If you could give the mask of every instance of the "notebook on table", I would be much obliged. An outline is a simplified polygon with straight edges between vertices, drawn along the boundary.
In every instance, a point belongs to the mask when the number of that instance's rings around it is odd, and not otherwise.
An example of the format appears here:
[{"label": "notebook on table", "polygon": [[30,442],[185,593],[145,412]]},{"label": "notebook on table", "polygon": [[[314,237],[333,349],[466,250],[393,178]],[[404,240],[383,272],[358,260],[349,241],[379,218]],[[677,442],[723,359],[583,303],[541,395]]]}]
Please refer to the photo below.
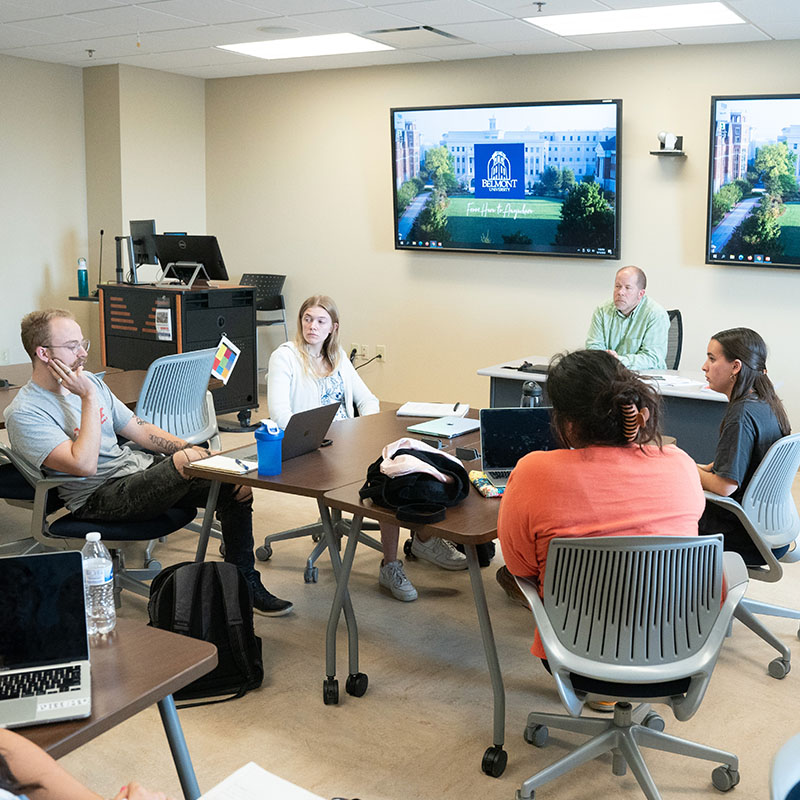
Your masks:
[{"label": "notebook on table", "polygon": [[0,726],[10,728],[41,723],[88,717],[91,712],[91,690],[88,635],[86,624],[82,556],[79,551],[58,552],[0,558]]},{"label": "notebook on table", "polygon": [[551,429],[549,407],[513,407],[511,408],[488,408],[480,410],[480,422],[482,465],[483,471],[496,487],[505,487],[512,470],[523,456],[533,451],[557,449],[558,445]]}]

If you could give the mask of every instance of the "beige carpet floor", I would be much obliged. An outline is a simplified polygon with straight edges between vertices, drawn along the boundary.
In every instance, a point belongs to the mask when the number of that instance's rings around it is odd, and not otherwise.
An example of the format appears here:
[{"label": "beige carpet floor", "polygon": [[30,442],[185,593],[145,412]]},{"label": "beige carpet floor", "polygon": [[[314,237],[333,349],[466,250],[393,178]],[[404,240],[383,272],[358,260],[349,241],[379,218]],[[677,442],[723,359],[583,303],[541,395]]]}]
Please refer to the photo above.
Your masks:
[{"label": "beige carpet floor", "polygon": [[[506,747],[510,760],[503,776],[495,780],[480,773],[480,758],[491,741],[492,697],[467,572],[445,572],[425,563],[411,562],[406,570],[421,595],[415,603],[403,604],[378,591],[378,553],[359,546],[350,588],[360,628],[361,669],[369,675],[369,691],[360,699],[343,692],[346,669],[345,639],[340,636],[339,667],[342,700],[338,706],[323,705],[324,631],[334,587],[328,556],[321,557],[318,584],[303,583],[303,563],[312,545],[309,538],[277,543],[271,561],[258,564],[268,588],[295,603],[293,615],[275,619],[256,617],[256,632],[262,637],[266,676],[262,687],[237,701],[179,712],[202,791],[207,790],[249,760],[326,798],[337,796],[367,800],[511,800],[521,781],[575,747],[581,737],[554,732],[546,749],[528,746],[521,736],[528,710],[562,711],[552,680],[529,653],[533,625],[529,613],[509,603],[493,578],[501,556],[483,573],[507,694]],[[703,705],[692,720],[679,724],[663,706],[668,732],[733,751],[740,757],[741,782],[730,797],[766,800],[770,760],[783,742],[800,730],[798,692],[800,665],[781,682],[765,673],[774,652],[737,622],[725,645]],[[107,798],[132,777],[180,798],[180,790],[156,708],[143,712],[61,760],[65,766]],[[613,777],[609,758],[602,758],[537,791],[536,800],[596,800],[600,797],[638,798],[642,796],[632,776]],[[714,765],[668,754],[648,753],[645,757],[664,798],[715,797],[710,777]],[[261,491],[254,502],[257,537],[316,519],[314,501]],[[749,595],[767,601],[800,607],[800,566],[791,565],[780,585],[751,583]],[[193,558],[196,535],[179,532],[158,548],[158,557],[166,564]],[[24,536],[29,518],[23,510],[1,506],[0,542]],[[800,660],[796,621],[774,619],[769,624]],[[146,600],[125,592],[122,616],[146,621]],[[141,652],[142,669],[159,653]]]}]

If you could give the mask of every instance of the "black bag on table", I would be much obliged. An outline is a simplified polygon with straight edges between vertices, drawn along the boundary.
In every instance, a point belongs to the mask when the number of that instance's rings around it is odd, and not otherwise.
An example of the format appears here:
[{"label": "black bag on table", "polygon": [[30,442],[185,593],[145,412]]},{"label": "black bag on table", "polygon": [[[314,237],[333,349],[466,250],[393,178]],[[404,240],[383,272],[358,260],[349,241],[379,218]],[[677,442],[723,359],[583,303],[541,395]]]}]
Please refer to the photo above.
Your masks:
[{"label": "black bag on table", "polygon": [[[234,564],[214,562],[184,562],[166,568],[153,579],[148,603],[149,625],[212,643],[218,648],[218,664],[213,670],[175,693],[175,699],[203,698],[231,694],[224,700],[240,698],[248,691],[259,687],[263,681],[262,640],[254,634],[252,590],[239,569]],[[206,703],[192,703],[181,707],[189,707]]]}]

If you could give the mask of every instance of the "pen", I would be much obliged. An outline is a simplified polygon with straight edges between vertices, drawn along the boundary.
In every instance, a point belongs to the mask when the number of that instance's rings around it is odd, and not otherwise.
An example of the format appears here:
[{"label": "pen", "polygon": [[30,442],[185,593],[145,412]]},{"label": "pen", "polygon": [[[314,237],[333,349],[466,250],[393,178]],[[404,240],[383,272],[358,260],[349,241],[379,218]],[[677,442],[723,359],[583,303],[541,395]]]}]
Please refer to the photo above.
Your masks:
[{"label": "pen", "polygon": [[239,466],[247,471],[251,469],[250,465],[243,461],[237,458],[233,458],[234,462]]},{"label": "pen", "polygon": [[459,405],[460,405],[460,402],[458,402],[454,405],[453,410],[454,411],[456,411],[457,410]]}]

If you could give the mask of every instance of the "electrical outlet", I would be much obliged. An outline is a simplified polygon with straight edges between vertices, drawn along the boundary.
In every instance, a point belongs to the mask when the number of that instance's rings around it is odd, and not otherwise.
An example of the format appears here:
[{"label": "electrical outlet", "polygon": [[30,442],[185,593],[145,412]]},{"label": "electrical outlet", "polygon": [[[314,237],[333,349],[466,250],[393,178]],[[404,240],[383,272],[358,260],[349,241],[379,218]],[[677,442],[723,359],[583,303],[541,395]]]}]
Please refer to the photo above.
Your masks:
[{"label": "electrical outlet", "polygon": [[5,365],[9,363],[9,353],[8,349],[0,350],[0,364]]},{"label": "electrical outlet", "polygon": [[348,350],[348,358],[352,352],[355,351],[355,357],[359,356],[361,350],[361,346],[360,344],[352,342]]},{"label": "electrical outlet", "polygon": [[387,357],[386,346],[381,344],[376,345],[376,356],[378,356],[382,362],[386,363]]},{"label": "electrical outlet", "polygon": [[360,357],[365,359],[369,357],[369,344],[361,344],[358,354]]}]

